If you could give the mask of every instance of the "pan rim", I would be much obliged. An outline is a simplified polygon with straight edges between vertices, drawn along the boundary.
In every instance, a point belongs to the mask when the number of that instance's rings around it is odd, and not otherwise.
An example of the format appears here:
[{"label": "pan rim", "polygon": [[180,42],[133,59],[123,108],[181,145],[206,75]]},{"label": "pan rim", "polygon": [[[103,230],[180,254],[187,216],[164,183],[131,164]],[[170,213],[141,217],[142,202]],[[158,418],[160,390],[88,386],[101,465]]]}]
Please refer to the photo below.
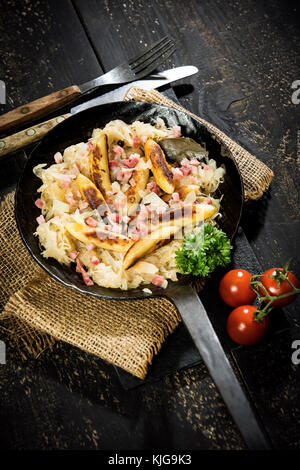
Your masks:
[{"label": "pan rim", "polygon": [[[236,234],[239,226],[242,214],[244,197],[244,186],[240,171],[232,153],[228,146],[204,124],[183,111],[163,105],[145,102],[123,101],[116,101],[118,102],[107,103],[92,107],[84,110],[71,116],[68,120],[62,122],[48,132],[37,144],[31,151],[28,157],[17,183],[15,194],[15,201],[14,214],[18,230],[23,243],[33,259],[51,278],[72,289],[82,294],[86,294],[96,298],[119,301],[120,300],[142,300],[148,298],[164,297],[172,300],[172,290],[177,286],[190,284],[198,278],[187,274],[177,281],[169,281],[168,287],[164,289],[150,284],[152,293],[143,292],[143,289],[148,287],[148,285],[143,285],[135,289],[123,290],[119,288],[107,288],[99,286],[104,290],[109,292],[102,294],[86,289],[84,285],[82,288],[67,281],[62,279],[49,269],[47,265],[36,256],[26,239],[21,226],[21,222],[19,216],[19,205],[18,198],[22,181],[26,170],[39,147],[56,131],[57,127],[62,125],[79,115],[86,114],[93,110],[109,108],[113,105],[118,106],[125,106],[133,103],[139,107],[159,110],[164,109],[171,110],[180,115],[186,116],[193,121],[197,123],[198,126],[202,126],[212,137],[226,149],[238,175],[241,192],[241,203],[236,225],[235,229],[231,237],[231,241]],[[113,291],[116,295],[108,294]]]}]

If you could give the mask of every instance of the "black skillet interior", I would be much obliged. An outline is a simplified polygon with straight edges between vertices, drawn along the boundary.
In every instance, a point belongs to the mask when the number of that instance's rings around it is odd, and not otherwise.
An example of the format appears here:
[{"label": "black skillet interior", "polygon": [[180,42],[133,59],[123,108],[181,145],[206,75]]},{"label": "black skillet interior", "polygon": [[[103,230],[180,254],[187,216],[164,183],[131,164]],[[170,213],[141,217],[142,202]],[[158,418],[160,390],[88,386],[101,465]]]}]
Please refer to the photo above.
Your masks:
[{"label": "black skillet interior", "polygon": [[[225,180],[220,187],[220,192],[223,196],[221,209],[222,217],[219,222],[219,226],[225,231],[230,238],[234,236],[240,219],[243,201],[243,188],[239,172],[233,160],[222,156],[226,149],[216,139],[207,128],[198,121],[180,111],[162,106],[147,103],[127,102],[117,102],[103,105],[88,109],[73,116],[60,124],[47,134],[32,152],[27,162],[17,186],[15,212],[18,228],[24,243],[33,257],[43,269],[56,280],[83,293],[100,297],[119,299],[134,299],[152,296],[143,292],[142,288],[126,291],[104,288],[96,285],[88,287],[84,284],[81,277],[75,271],[74,267],[69,267],[59,264],[56,260],[43,258],[38,238],[33,235],[36,229],[36,219],[40,214],[39,209],[33,204],[38,195],[37,190],[41,184],[41,180],[34,175],[32,170],[38,163],[54,164],[53,155],[58,151],[62,152],[67,147],[73,144],[86,141],[91,135],[93,128],[102,127],[108,122],[114,119],[121,119],[128,123],[138,120],[151,123],[158,117],[162,118],[167,126],[180,125],[183,136],[190,137],[205,145],[210,157],[216,160],[217,165],[225,164],[226,170]],[[178,283],[169,282],[168,288],[164,290],[151,284],[152,295],[163,295],[172,297],[172,291],[177,287]],[[191,282],[190,276],[182,276],[178,282],[183,285]]]}]

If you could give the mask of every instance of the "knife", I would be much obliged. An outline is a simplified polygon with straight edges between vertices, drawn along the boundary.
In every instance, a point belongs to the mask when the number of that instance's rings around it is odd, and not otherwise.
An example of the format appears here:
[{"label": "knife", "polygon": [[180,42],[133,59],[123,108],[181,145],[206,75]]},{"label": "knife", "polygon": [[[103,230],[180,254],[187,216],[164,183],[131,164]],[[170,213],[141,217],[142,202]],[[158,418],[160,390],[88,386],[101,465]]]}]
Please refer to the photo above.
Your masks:
[{"label": "knife", "polygon": [[136,81],[126,85],[122,86],[117,89],[95,98],[77,106],[71,109],[71,113],[74,114],[88,108],[102,104],[110,102],[123,101],[129,90],[133,87],[137,87],[146,90],[148,90],[161,87],[167,84],[189,76],[193,75],[198,72],[198,68],[194,66],[182,66],[176,68],[170,69],[152,76],[156,80],[151,80],[147,79]]},{"label": "knife", "polygon": [[53,128],[61,122],[68,118],[72,115],[91,107],[110,102],[123,101],[126,95],[128,96],[129,91],[132,87],[136,87],[147,90],[158,88],[183,78],[193,75],[198,72],[198,68],[194,66],[183,66],[171,69],[151,76],[147,79],[136,81],[118,88],[72,108],[69,113],[62,115],[56,117],[1,139],[0,142],[0,158],[27,146],[39,140]]}]

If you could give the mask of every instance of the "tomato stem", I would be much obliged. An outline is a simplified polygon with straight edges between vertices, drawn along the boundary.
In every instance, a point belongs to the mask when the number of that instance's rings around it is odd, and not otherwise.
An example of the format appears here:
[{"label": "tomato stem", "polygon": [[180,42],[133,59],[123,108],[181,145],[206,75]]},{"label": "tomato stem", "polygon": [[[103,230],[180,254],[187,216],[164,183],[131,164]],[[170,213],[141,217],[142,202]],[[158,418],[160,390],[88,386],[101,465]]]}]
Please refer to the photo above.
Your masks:
[{"label": "tomato stem", "polygon": [[285,281],[289,284],[292,289],[290,292],[276,296],[270,295],[268,291],[261,281],[262,274],[257,274],[252,276],[250,282],[250,286],[254,291],[257,295],[259,299],[259,304],[254,314],[255,320],[261,322],[264,317],[267,316],[274,307],[273,304],[274,302],[300,293],[300,289],[297,289],[293,284],[288,278],[287,274],[287,270],[290,262],[290,259],[286,264],[283,270],[276,269],[276,274],[270,277],[278,281],[277,287],[279,288],[281,282]]}]

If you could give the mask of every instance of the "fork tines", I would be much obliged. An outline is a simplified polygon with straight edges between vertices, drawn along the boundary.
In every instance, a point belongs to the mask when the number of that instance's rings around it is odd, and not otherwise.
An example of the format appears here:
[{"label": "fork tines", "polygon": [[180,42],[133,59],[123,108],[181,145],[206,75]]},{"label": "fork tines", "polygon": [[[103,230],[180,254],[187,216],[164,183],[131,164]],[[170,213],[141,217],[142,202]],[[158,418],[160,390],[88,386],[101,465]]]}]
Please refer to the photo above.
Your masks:
[{"label": "fork tines", "polygon": [[132,71],[136,74],[141,72],[145,73],[145,69],[149,68],[149,73],[157,66],[161,64],[161,62],[165,60],[173,54],[175,50],[175,46],[173,40],[166,36],[157,42],[150,46],[147,50],[133,58],[129,59],[128,63]]}]

